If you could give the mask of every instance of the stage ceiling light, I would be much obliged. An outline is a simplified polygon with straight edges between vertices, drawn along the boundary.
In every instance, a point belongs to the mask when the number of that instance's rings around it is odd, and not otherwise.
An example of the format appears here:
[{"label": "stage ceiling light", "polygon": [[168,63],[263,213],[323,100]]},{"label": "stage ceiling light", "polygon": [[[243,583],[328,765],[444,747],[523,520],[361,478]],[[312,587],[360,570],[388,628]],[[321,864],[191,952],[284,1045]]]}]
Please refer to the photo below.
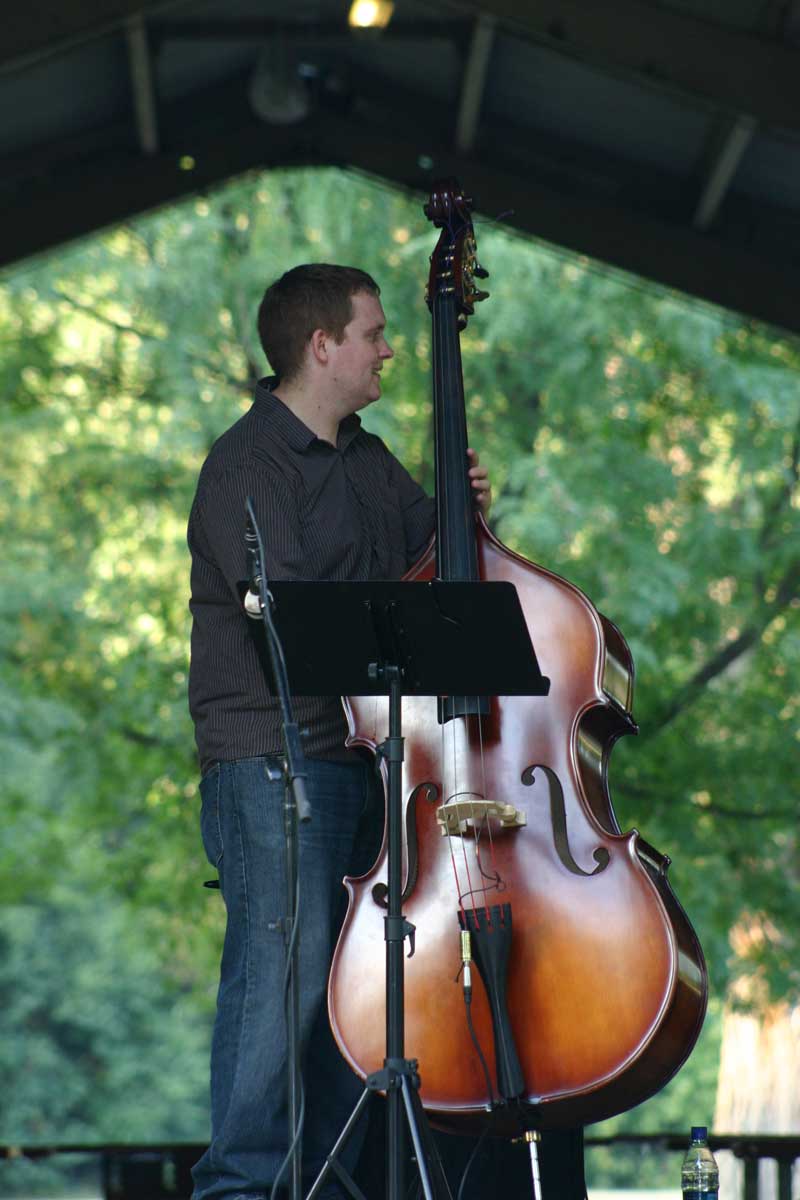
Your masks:
[{"label": "stage ceiling light", "polygon": [[391,19],[394,9],[393,0],[353,0],[348,15],[348,23],[351,27],[364,29],[368,28],[385,29]]}]

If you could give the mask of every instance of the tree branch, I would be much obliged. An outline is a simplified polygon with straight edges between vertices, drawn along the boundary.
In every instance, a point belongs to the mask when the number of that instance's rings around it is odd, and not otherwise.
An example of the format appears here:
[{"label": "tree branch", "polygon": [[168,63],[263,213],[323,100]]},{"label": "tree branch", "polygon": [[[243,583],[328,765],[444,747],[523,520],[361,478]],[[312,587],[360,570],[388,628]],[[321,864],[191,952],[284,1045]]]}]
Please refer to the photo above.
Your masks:
[{"label": "tree branch", "polygon": [[[791,506],[800,478],[800,421],[798,421],[793,437],[789,464],[783,473],[784,478],[765,514],[759,538],[759,548],[765,552],[775,543],[776,535],[781,535],[777,524],[783,512]],[[763,580],[760,574],[758,582],[763,591]]]},{"label": "tree branch", "polygon": [[771,809],[759,811],[744,810],[730,808],[712,802],[706,805],[699,807],[699,811],[711,813],[733,819],[747,821],[757,821],[773,819],[783,820],[796,820],[798,816],[798,809]]},{"label": "tree branch", "polygon": [[151,734],[147,734],[130,726],[120,726],[118,732],[127,740],[139,745],[149,748],[163,748],[169,744],[168,742]]},{"label": "tree branch", "polygon": [[[800,419],[795,428],[789,465],[784,474],[783,484],[778,489],[770,506],[765,512],[759,539],[759,549],[765,554],[780,537],[779,522],[783,512],[791,506],[800,475]],[[767,588],[763,570],[759,569],[756,573],[754,582],[758,596],[762,596]]]},{"label": "tree branch", "polygon": [[143,330],[132,325],[119,322],[110,317],[93,307],[77,299],[59,287],[52,287],[54,294],[69,304],[75,309],[94,319],[117,332],[134,334],[143,340],[161,342],[165,340],[152,332]]},{"label": "tree branch", "polygon": [[[796,820],[798,816],[798,808],[760,810],[731,808],[712,801],[701,806],[688,801],[689,806],[693,812],[709,813],[734,820],[746,821],[783,820]],[[634,797],[639,800],[643,799],[656,804],[669,803],[671,798],[661,791],[635,785],[623,785],[615,786],[615,791],[624,801],[626,797]],[[687,803],[683,798],[680,803]]]},{"label": "tree branch", "polygon": [[[143,340],[163,343],[165,339],[152,332],[143,330],[135,326],[122,323],[117,321],[98,310],[76,299],[61,289],[53,288],[54,293],[79,311],[119,333],[132,333]],[[197,365],[201,367],[236,391],[250,396],[258,377],[241,379],[231,375],[221,367],[211,361],[191,353],[188,357]]]},{"label": "tree branch", "polygon": [[661,716],[649,725],[652,734],[659,733],[680,714],[697,701],[707,685],[730,666],[737,659],[756,644],[764,631],[779,612],[790,604],[800,591],[800,558],[790,564],[777,586],[774,601],[763,606],[757,618],[732,641],[717,649],[706,662],[693,675],[666,706]]}]

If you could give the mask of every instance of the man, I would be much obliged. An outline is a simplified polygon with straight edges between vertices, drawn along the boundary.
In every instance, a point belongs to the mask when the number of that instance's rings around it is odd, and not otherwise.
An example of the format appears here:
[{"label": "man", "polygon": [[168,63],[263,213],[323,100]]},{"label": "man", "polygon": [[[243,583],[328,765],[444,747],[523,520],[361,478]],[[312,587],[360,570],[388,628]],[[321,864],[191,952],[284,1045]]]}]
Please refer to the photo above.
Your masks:
[{"label": "man", "polygon": [[[376,436],[364,432],[356,412],[380,398],[382,365],[392,357],[378,287],[367,273],[351,268],[317,264],[293,268],[267,289],[259,311],[259,337],[276,377],[258,383],[253,407],[217,441],[201,471],[187,533],[192,556],[192,657],[189,690],[201,766],[202,832],[207,856],[218,869],[227,918],[211,1063],[212,1141],[194,1170],[195,1200],[265,1200],[287,1150],[286,1055],[283,1004],[284,943],[274,924],[285,908],[283,785],[267,776],[282,752],[280,713],[266,686],[238,597],[237,583],[246,577],[244,498],[251,495],[265,545],[265,573],[269,579],[398,579],[419,555],[433,530],[433,503]],[[318,1173],[362,1088],[339,1055],[328,1028],[325,997],[330,960],[342,914],[342,877],[367,871],[378,849],[383,814],[370,765],[345,747],[346,723],[338,697],[295,698],[295,719],[304,730],[312,821],[300,831],[302,906],[299,974],[302,987],[300,1025],[306,1098],[304,1159],[309,1181]],[[491,496],[487,473],[471,450],[469,473],[477,503],[487,512]],[[342,1192],[331,1182],[324,1196],[339,1197]]]}]

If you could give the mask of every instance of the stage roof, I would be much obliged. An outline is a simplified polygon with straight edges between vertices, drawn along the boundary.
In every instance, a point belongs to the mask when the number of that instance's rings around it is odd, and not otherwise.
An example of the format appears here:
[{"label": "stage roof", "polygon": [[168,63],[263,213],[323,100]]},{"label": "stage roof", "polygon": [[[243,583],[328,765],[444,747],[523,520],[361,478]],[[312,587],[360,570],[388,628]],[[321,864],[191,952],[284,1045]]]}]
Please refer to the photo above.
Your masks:
[{"label": "stage roof", "polygon": [[475,197],[477,211],[565,247],[797,332],[800,325],[800,0],[563,0],[399,1],[386,31],[348,29],[346,0],[28,0],[10,0],[0,52],[0,264],[7,264],[250,169],[305,164],[351,166],[424,193],[437,176],[456,174]]}]

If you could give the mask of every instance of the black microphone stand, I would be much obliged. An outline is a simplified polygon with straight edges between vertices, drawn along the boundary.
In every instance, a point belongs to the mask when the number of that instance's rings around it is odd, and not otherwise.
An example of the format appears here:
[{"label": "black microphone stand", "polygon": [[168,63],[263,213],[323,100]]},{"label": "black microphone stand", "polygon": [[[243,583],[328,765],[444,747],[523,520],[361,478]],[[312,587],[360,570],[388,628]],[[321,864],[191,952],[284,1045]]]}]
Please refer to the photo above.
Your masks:
[{"label": "black microphone stand", "polygon": [[289,1167],[291,1200],[302,1200],[302,1125],[304,1104],[300,1066],[299,1019],[300,986],[299,981],[299,880],[297,822],[310,822],[311,814],[306,791],[306,769],[299,731],[292,712],[284,654],[272,615],[273,600],[265,579],[263,546],[250,496],[246,500],[246,543],[250,573],[250,593],[256,595],[263,624],[275,689],[281,708],[284,754],[280,771],[270,775],[271,779],[284,778],[284,832],[286,852],[286,916],[276,923],[282,930],[286,951],[286,998],[288,1100],[289,1120],[289,1150],[273,1185],[273,1194],[284,1171]]}]

